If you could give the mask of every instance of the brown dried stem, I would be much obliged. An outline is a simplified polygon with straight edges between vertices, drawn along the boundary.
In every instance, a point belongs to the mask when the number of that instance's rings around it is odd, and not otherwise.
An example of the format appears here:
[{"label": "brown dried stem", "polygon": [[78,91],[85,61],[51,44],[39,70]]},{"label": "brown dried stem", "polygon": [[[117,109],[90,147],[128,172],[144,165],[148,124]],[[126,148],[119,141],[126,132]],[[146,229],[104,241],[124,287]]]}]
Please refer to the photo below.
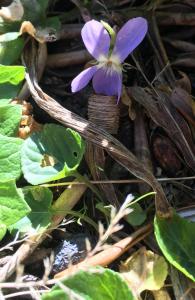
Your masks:
[{"label": "brown dried stem", "polygon": [[83,24],[63,24],[61,28],[59,33],[57,35],[57,40],[60,39],[72,39],[78,37],[80,37],[81,30],[83,26]]},{"label": "brown dried stem", "polygon": [[[99,95],[93,95],[89,97],[88,110],[88,116],[90,121],[96,124],[110,133],[117,133],[118,129],[119,117],[119,111],[118,107],[116,103],[116,98],[107,96]],[[87,162],[94,180],[106,180],[107,178],[104,170],[105,168],[105,154],[103,149],[97,146],[90,142],[87,143],[86,158]],[[119,203],[116,195],[114,187],[111,183],[106,185],[102,183],[103,184],[99,184],[99,187],[106,199],[108,203],[110,203],[116,207],[119,207]]]},{"label": "brown dried stem", "polygon": [[85,50],[78,50],[80,51],[75,51],[64,53],[52,54],[48,56],[47,65],[48,67],[53,68],[62,68],[66,66],[74,65],[79,64],[83,64],[92,59],[92,58],[89,53]]},{"label": "brown dried stem", "polygon": [[[134,121],[134,139],[135,151],[136,155],[147,169],[153,172],[153,168],[151,158],[148,141],[146,131],[146,125],[144,121],[143,114],[143,113],[140,107],[136,110],[136,117]],[[139,190],[141,194],[147,193],[149,190],[149,186],[145,184],[139,184]]]}]

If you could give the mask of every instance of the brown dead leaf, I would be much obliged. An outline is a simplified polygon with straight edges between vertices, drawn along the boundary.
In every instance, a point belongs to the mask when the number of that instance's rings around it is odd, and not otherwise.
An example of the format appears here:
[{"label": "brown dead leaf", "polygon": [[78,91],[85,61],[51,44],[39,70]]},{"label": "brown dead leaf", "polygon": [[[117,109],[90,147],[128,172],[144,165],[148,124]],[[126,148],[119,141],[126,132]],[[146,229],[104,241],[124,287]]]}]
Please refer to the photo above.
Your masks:
[{"label": "brown dead leaf", "polygon": [[177,67],[193,68],[195,68],[195,58],[193,57],[186,57],[184,58],[179,58],[172,62],[171,65]]},{"label": "brown dead leaf", "polygon": [[30,35],[40,43],[51,42],[56,40],[57,38],[57,34],[55,30],[51,28],[44,28],[38,27],[40,28],[35,28],[33,24],[29,21],[24,21],[21,26],[20,29],[20,35],[24,34],[22,33],[27,33]]},{"label": "brown dead leaf", "polygon": [[128,90],[131,96],[133,96],[136,101],[143,105],[153,121],[158,125],[163,128],[174,144],[176,144],[178,148],[183,155],[186,163],[191,169],[195,169],[195,164],[194,145],[190,129],[186,121],[174,107],[175,106],[171,105],[170,98],[168,94],[159,90],[156,91],[156,95],[154,92],[148,90],[147,93],[143,88],[137,87],[133,87]]},{"label": "brown dead leaf", "polygon": [[168,43],[175,48],[178,49],[183,52],[194,52],[195,50],[195,44],[181,40],[170,39],[168,38],[164,38],[164,41]]},{"label": "brown dead leaf", "polygon": [[192,107],[193,114],[195,117],[195,100],[193,100]]},{"label": "brown dead leaf", "polygon": [[[138,158],[151,172],[153,172],[153,168],[152,163],[149,146],[148,140],[147,129],[147,125],[145,121],[144,114],[141,108],[140,107],[136,107],[136,117],[134,121],[134,143],[135,153]],[[141,183],[142,184],[138,184],[140,193],[144,194],[149,192],[150,188],[148,185]]]},{"label": "brown dead leaf", "polygon": [[22,18],[24,14],[24,9],[22,4],[20,0],[14,0],[10,5],[6,7],[2,7],[0,10],[0,16],[4,19],[8,21],[20,21]]},{"label": "brown dead leaf", "polygon": [[179,75],[180,73],[181,78],[176,81],[176,87],[179,87],[183,89],[189,93],[190,95],[191,93],[192,88],[191,86],[191,82],[189,78],[186,73],[182,72],[183,71],[178,71]]},{"label": "brown dead leaf", "polygon": [[195,125],[195,119],[193,111],[193,106],[194,102],[191,95],[188,92],[181,88],[180,87],[176,87],[172,92],[170,99],[173,105],[194,127]]},{"label": "brown dead leaf", "polygon": [[25,21],[21,24],[20,31],[20,35],[24,34],[22,33],[27,33],[33,37],[35,37],[36,30],[33,24],[29,21]]}]

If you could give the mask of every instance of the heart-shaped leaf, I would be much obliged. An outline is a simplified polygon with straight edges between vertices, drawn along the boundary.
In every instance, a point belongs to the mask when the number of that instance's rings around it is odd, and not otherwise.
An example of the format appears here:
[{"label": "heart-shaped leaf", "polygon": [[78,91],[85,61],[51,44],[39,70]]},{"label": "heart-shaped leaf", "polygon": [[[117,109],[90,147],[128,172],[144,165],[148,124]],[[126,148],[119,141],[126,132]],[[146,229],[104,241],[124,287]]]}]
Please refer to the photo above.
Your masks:
[{"label": "heart-shaped leaf", "polygon": [[21,138],[8,137],[0,134],[0,182],[4,182],[15,179],[19,178],[21,174],[21,159],[20,152],[22,147],[23,141]]},{"label": "heart-shaped leaf", "polygon": [[4,224],[0,224],[0,242],[2,240],[5,235],[7,230],[7,226]]},{"label": "heart-shaped leaf", "polygon": [[8,66],[0,65],[0,83],[10,83],[14,85],[15,85],[19,84],[23,79],[24,81],[25,72],[25,68],[22,66]]},{"label": "heart-shaped leaf", "polygon": [[[30,209],[26,202],[25,202],[23,194],[21,190],[16,188],[15,182],[13,181],[8,181],[10,182],[0,183],[0,224],[4,227],[2,227],[5,232],[5,226],[8,226],[15,223],[23,217],[30,212]],[[1,230],[1,234],[2,236],[2,232]]]},{"label": "heart-shaped leaf", "polygon": [[3,102],[0,101],[0,134],[6,135],[9,136],[16,136],[19,126],[22,114],[22,107],[21,105],[5,104],[3,106]]},{"label": "heart-shaped leaf", "polygon": [[0,35],[0,42],[6,42],[14,40],[18,38],[19,34],[19,32],[10,32]]},{"label": "heart-shaped leaf", "polygon": [[11,99],[8,98],[4,99],[0,99],[0,107],[8,104],[13,100]]},{"label": "heart-shaped leaf", "polygon": [[65,290],[57,285],[48,293],[42,296],[42,300],[67,300],[71,298],[69,296],[72,291],[73,294],[78,296],[78,299],[95,300],[113,300],[118,299],[125,300],[134,300],[134,298],[131,291],[122,277],[119,273],[112,271],[108,269],[99,268],[95,268],[87,271],[81,271],[63,281],[61,284],[65,286]]},{"label": "heart-shaped leaf", "polygon": [[31,209],[31,212],[26,216],[10,227],[9,228],[10,231],[14,231],[17,230],[21,232],[22,233],[33,234],[39,232],[39,233],[46,228],[47,228],[50,223],[52,216],[51,210],[50,212],[53,195],[52,193],[48,188],[44,187],[25,187],[24,189],[23,187],[23,192],[25,200]]},{"label": "heart-shaped leaf", "polygon": [[158,244],[167,260],[178,269],[195,282],[195,244],[194,240],[195,224],[194,222],[190,222],[180,217],[178,214],[174,213],[170,219],[166,219],[156,216],[154,221],[155,229],[155,234]]},{"label": "heart-shaped leaf", "polygon": [[4,42],[0,42],[0,64],[5,65],[10,65],[16,63],[16,62],[19,58],[22,52],[22,50],[24,46],[24,41],[23,37],[20,37],[14,40]]},{"label": "heart-shaped leaf", "polygon": [[133,203],[135,204],[130,205],[130,207],[132,210],[126,217],[127,222],[128,222],[133,226],[138,226],[142,224],[143,224],[146,219],[147,216],[146,213],[138,203]]},{"label": "heart-shaped leaf", "polygon": [[76,132],[70,129],[67,129],[61,126],[53,124],[48,124],[44,126],[43,131],[32,134],[28,139],[26,139],[22,148],[22,169],[24,176],[28,182],[34,185],[51,181],[56,180],[72,175],[79,165],[84,153],[85,148],[84,143],[80,135]]}]

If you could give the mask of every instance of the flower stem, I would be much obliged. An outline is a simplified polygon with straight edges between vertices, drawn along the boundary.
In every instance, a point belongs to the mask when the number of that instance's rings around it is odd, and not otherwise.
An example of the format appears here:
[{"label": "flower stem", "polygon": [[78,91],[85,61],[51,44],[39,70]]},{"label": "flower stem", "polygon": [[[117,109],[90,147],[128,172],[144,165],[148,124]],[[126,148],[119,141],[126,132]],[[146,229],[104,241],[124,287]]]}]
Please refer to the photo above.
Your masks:
[{"label": "flower stem", "polygon": [[112,51],[115,43],[116,37],[116,33],[113,29],[108,23],[101,20],[101,22],[104,27],[108,32],[111,38],[110,47],[109,53],[110,55]]}]

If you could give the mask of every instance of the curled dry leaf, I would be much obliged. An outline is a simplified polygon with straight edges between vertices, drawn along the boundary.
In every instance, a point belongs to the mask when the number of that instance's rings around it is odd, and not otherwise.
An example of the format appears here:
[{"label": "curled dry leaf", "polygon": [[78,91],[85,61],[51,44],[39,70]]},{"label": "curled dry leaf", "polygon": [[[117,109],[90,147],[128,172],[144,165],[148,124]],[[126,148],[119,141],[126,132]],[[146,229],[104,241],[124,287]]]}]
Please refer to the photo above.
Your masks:
[{"label": "curled dry leaf", "polygon": [[195,290],[193,289],[193,285],[192,281],[188,278],[182,273],[174,267],[171,264],[170,267],[170,277],[172,284],[175,299],[182,300],[191,300],[195,299]]},{"label": "curled dry leaf", "polygon": [[169,137],[172,141],[178,148],[183,155],[186,163],[191,169],[195,169],[195,163],[194,146],[191,132],[187,122],[185,120],[172,104],[170,99],[171,97],[169,94],[160,90],[156,90],[157,96],[151,91],[147,91],[142,88],[138,87],[133,87],[128,89],[128,91],[136,101],[143,105],[146,110],[153,121],[158,125],[163,128]]},{"label": "curled dry leaf", "polygon": [[195,45],[192,43],[181,40],[170,39],[168,38],[166,39],[165,37],[164,41],[168,43],[175,48],[181,51],[186,52],[194,52],[195,50]]},{"label": "curled dry leaf", "polygon": [[57,35],[55,30],[51,28],[45,27],[47,28],[35,28],[33,24],[29,21],[24,21],[21,26],[20,29],[20,35],[24,34],[22,33],[27,33],[37,40],[40,43],[51,42],[56,40],[57,39]]},{"label": "curled dry leaf", "polygon": [[29,21],[25,21],[21,24],[20,31],[20,35],[24,34],[22,33],[27,33],[33,37],[35,37],[36,30],[32,23]]},{"label": "curled dry leaf", "polygon": [[22,18],[24,14],[24,9],[22,4],[20,0],[14,0],[10,5],[6,7],[2,7],[0,10],[0,16],[6,20],[9,21],[20,21]]},{"label": "curled dry leaf", "polygon": [[184,89],[180,87],[177,87],[173,89],[170,99],[173,105],[188,121],[190,123],[194,126],[195,126],[195,121],[193,109],[194,101],[192,98],[192,96]]},{"label": "curled dry leaf", "polygon": [[189,57],[179,58],[177,59],[170,64],[175,67],[190,68],[195,68],[195,61],[194,57],[191,57],[187,56]]},{"label": "curled dry leaf", "polygon": [[190,95],[192,91],[191,82],[189,78],[186,73],[182,72],[183,71],[178,71],[178,72],[181,77],[182,78],[179,78],[176,82],[176,87],[179,87],[183,89],[189,93]]},{"label": "curled dry leaf", "polygon": [[138,296],[142,291],[147,290],[158,290],[162,288],[165,280],[168,274],[168,266],[164,258],[148,250],[144,246],[137,251],[121,265],[120,269],[121,273],[124,278],[128,283],[130,287]]}]

